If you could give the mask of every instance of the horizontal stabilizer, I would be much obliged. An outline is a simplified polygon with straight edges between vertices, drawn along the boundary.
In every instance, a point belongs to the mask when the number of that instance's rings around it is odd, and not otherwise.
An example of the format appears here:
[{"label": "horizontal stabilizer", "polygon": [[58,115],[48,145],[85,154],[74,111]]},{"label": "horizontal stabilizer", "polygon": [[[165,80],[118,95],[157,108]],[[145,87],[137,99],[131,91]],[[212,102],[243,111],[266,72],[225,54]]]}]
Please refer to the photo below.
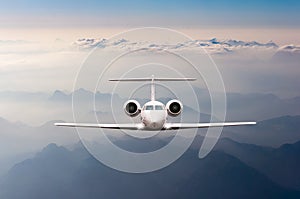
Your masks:
[{"label": "horizontal stabilizer", "polygon": [[136,82],[143,81],[194,81],[197,79],[195,78],[120,78],[118,79],[109,79],[109,81],[122,81],[129,82],[133,81],[131,82],[138,81]]}]

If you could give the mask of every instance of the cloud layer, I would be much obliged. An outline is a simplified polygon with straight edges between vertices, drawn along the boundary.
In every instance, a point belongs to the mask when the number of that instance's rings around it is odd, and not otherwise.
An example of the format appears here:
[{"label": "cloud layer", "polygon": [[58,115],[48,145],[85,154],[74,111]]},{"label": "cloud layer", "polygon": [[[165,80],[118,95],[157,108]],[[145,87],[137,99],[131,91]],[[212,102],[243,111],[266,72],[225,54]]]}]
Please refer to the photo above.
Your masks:
[{"label": "cloud layer", "polygon": [[[201,53],[209,52],[221,71],[224,82],[227,90],[233,92],[266,92],[275,94],[283,98],[296,96],[300,95],[298,85],[300,84],[299,79],[300,69],[299,64],[300,46],[296,44],[286,45],[279,45],[271,41],[270,42],[246,41],[230,39],[223,39],[195,40],[167,43],[162,43],[146,41],[136,41],[132,39],[123,38],[119,38],[115,40],[91,38],[84,38],[71,42],[57,39],[50,43],[44,43],[21,40],[0,40],[0,70],[1,74],[0,85],[0,90],[18,90],[52,92],[57,89],[72,91],[74,80],[78,71],[91,49],[95,47],[106,52],[126,51],[138,49],[144,49],[177,52],[184,52],[196,57]],[[200,65],[204,67],[205,63],[199,62]],[[176,63],[170,63],[173,67]]]},{"label": "cloud layer", "polygon": [[90,38],[81,38],[71,44],[79,49],[91,49],[96,47],[106,49],[124,49],[129,50],[142,49],[140,48],[146,49],[169,50],[192,50],[203,49],[212,54],[219,53],[227,53],[234,52],[241,49],[254,49],[271,50],[275,50],[279,48],[277,44],[271,41],[266,43],[261,43],[254,41],[243,41],[228,39],[230,40],[220,40],[215,38],[208,40],[193,40],[184,42],[172,43],[173,44],[167,43],[153,43],[145,41],[132,41],[125,39],[113,40]]}]

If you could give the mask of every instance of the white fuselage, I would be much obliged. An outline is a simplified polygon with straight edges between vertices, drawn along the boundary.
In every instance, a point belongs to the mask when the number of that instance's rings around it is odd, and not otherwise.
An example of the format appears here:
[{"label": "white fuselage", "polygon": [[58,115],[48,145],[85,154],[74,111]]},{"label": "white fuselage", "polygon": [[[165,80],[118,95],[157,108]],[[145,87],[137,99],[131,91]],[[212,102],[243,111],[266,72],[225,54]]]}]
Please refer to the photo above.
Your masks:
[{"label": "white fuselage", "polygon": [[141,112],[141,120],[144,125],[144,128],[147,130],[161,130],[166,122],[167,118],[168,115],[167,110],[164,104],[158,101],[149,101],[142,107]]}]

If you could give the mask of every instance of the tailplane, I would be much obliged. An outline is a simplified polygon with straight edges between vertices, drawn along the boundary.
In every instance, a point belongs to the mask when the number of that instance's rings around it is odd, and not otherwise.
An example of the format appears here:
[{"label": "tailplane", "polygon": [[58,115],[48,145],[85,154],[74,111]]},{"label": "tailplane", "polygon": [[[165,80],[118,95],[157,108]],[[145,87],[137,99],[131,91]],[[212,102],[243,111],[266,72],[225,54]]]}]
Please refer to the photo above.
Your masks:
[{"label": "tailplane", "polygon": [[125,78],[113,79],[109,79],[109,81],[118,82],[138,82],[147,81],[151,81],[151,101],[155,101],[155,87],[154,82],[157,81],[194,81],[197,79],[195,78],[156,78],[153,74],[151,78]]}]

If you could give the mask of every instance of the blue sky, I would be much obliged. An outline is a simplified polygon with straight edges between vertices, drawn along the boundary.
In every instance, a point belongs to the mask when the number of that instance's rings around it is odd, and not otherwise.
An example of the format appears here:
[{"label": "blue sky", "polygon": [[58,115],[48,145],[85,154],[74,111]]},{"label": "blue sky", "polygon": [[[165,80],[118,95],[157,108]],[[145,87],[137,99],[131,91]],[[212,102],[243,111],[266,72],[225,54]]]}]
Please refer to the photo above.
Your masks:
[{"label": "blue sky", "polygon": [[264,26],[273,27],[299,27],[300,10],[300,1],[293,0],[279,1],[265,1],[255,0],[249,1],[233,0],[229,1],[219,0],[198,0],[174,1],[170,0],[158,1],[135,0],[119,1],[114,0],[110,1],[82,0],[67,0],[63,1],[55,0],[48,1],[38,0],[11,0],[1,4],[0,9],[0,13],[2,24],[8,26],[48,26],[61,26],[67,24],[70,26],[91,26],[104,25],[121,26],[125,25],[134,26],[162,26],[217,26],[256,27]]}]

